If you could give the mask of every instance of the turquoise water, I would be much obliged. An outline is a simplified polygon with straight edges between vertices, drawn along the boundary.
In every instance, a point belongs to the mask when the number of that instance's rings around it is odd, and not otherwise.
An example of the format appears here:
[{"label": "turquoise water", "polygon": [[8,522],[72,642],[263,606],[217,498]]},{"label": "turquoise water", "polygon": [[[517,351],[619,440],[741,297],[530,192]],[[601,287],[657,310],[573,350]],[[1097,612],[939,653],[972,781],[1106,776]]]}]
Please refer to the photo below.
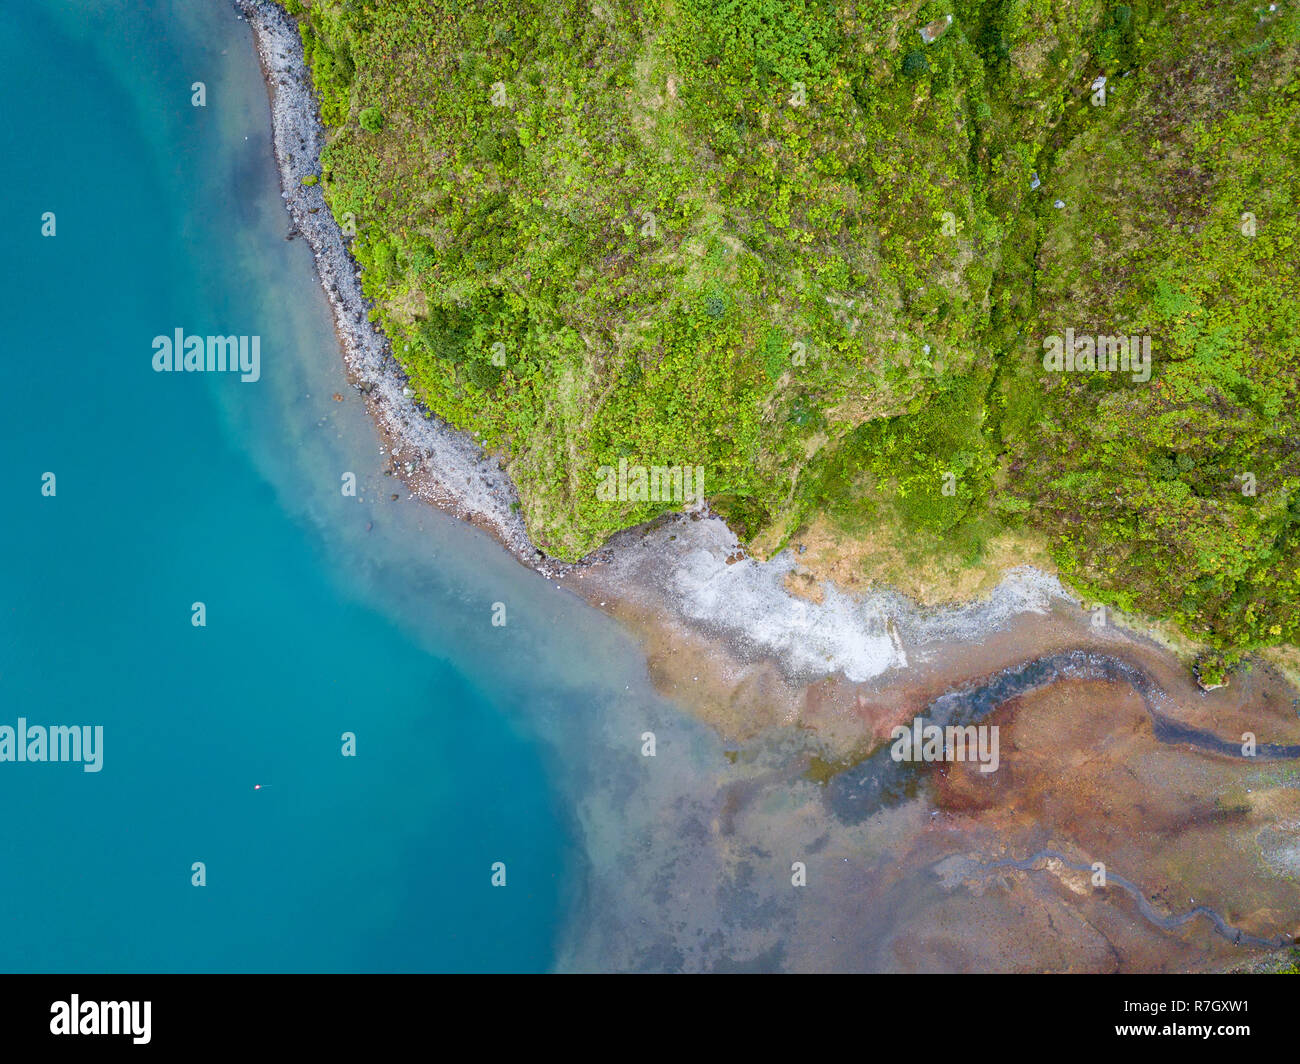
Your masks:
[{"label": "turquoise water", "polygon": [[[358,395],[349,387],[309,249],[289,233],[269,143],[269,109],[249,30],[225,0],[11,0],[0,23],[0,157],[6,161],[0,301],[0,724],[102,726],[102,772],[72,764],[0,762],[0,971],[411,971],[891,969],[912,964],[918,925],[934,916],[982,935],[983,899],[955,900],[923,860],[900,872],[896,856],[932,821],[927,794],[885,795],[851,774],[825,789],[803,778],[813,741],[805,728],[772,729],[725,757],[721,741],[654,695],[639,648],[607,618],[522,567],[486,536],[405,497]],[[180,328],[188,333],[260,336],[261,378],[153,372],[153,338]],[[356,473],[359,499],[340,495],[341,473]],[[807,862],[809,889],[792,889],[794,862]],[[656,733],[658,756],[640,756],[643,732]],[[207,107],[191,106],[193,82],[206,83]],[[191,625],[193,602],[206,604],[207,627]],[[507,886],[492,887],[493,862],[505,862]],[[357,757],[341,757],[344,733],[355,733]],[[491,625],[495,602],[506,603],[508,625]],[[56,214],[57,235],[41,236],[45,211]],[[54,497],[41,495],[44,473],[58,477]],[[192,885],[193,863],[205,863],[206,886]]]},{"label": "turquoise water", "polygon": [[[103,725],[103,771],[88,774],[75,764],[0,763],[0,906],[6,914],[0,970],[261,971],[537,970],[552,966],[584,894],[589,855],[575,811],[589,783],[616,771],[622,739],[592,738],[631,705],[630,737],[663,709],[646,690],[643,661],[612,624],[521,567],[484,536],[412,501],[385,475],[378,439],[343,369],[308,247],[288,233],[269,147],[269,112],[248,29],[223,2],[18,0],[0,21],[0,80],[9,112],[0,132],[6,175],[3,385],[0,389],[0,724]],[[261,336],[261,378],[152,372],[152,338],[180,327],[188,332]],[[357,473],[362,500],[340,495],[341,472]],[[207,108],[190,106],[192,82],[206,82]],[[507,627],[490,626],[494,601],[508,603]],[[490,885],[492,862],[506,862],[507,887]],[[343,732],[357,734],[357,757],[341,756]],[[41,236],[42,212],[55,211],[57,235]],[[207,627],[191,625],[192,602],[206,604]],[[193,862],[205,862],[207,886],[191,885]],[[56,496],[41,496],[43,473],[56,474]]]}]

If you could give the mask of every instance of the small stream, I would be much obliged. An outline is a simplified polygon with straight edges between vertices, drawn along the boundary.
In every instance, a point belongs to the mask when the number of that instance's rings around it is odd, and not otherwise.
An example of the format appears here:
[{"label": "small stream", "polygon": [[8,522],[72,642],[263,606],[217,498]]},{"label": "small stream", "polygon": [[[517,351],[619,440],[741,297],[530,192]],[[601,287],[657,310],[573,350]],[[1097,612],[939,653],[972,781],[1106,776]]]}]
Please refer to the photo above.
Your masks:
[{"label": "small stream", "polygon": [[[1041,657],[1001,671],[993,676],[949,691],[932,701],[922,715],[926,721],[942,727],[976,723],[1009,700],[1064,680],[1103,681],[1128,684],[1140,696],[1152,723],[1154,737],[1161,743],[1190,746],[1216,755],[1254,761],[1300,759],[1300,744],[1259,743],[1254,757],[1242,755],[1240,739],[1228,739],[1178,721],[1161,709],[1172,701],[1145,671],[1117,657],[1079,650]],[[926,765],[892,761],[887,742],[867,759],[834,777],[828,784],[828,801],[837,815],[850,822],[859,822],[880,808],[916,796]]]},{"label": "small stream", "polygon": [[[1252,935],[1230,924],[1217,912],[1204,905],[1198,905],[1181,915],[1161,915],[1140,889],[1133,883],[1122,876],[1106,869],[1106,886],[1117,885],[1134,899],[1142,916],[1156,926],[1168,931],[1176,930],[1199,916],[1208,919],[1222,937],[1235,944],[1272,949],[1284,948],[1292,943],[1292,937],[1284,932],[1267,939]],[[1091,874],[1092,866],[1073,861],[1060,852],[1044,849],[1024,859],[1004,859],[989,863],[976,865],[970,874],[988,873],[1004,868],[1012,868],[1022,871],[1033,871],[1040,861],[1054,859],[1074,870]]]},{"label": "small stream", "polygon": [[[1140,696],[1152,721],[1155,737],[1163,743],[1190,745],[1217,755],[1243,758],[1240,739],[1226,740],[1208,731],[1187,725],[1163,713],[1159,705],[1171,701],[1152,678],[1139,668],[1117,657],[1077,650],[1044,657],[1006,670],[991,680],[959,689],[941,696],[932,703],[927,712],[939,724],[962,723],[982,717],[1007,700],[1062,680],[1125,682]],[[1300,759],[1300,745],[1259,743],[1253,759]]]},{"label": "small stream", "polygon": [[[1172,702],[1155,681],[1141,669],[1117,657],[1078,650],[1042,657],[1004,670],[988,678],[948,691],[931,702],[922,715],[927,722],[941,726],[974,724],[1011,699],[1064,680],[1123,682],[1139,694],[1152,723],[1154,737],[1162,743],[1187,745],[1212,754],[1248,760],[1300,759],[1300,745],[1260,743],[1253,758],[1243,756],[1240,740],[1229,740],[1176,720],[1161,709]],[[924,783],[925,764],[892,761],[888,742],[865,761],[837,775],[827,783],[828,799],[836,815],[849,822],[859,822],[881,808],[915,797]],[[1267,939],[1246,933],[1206,906],[1199,905],[1180,915],[1161,915],[1135,883],[1108,870],[1107,881],[1131,895],[1144,919],[1165,930],[1175,930],[1200,916],[1210,921],[1221,936],[1237,945],[1274,949],[1288,946],[1293,939],[1285,933]],[[1025,859],[1003,859],[985,864],[970,862],[961,878],[1006,868],[1031,871],[1043,860],[1055,859],[1074,870],[1091,873],[1091,865],[1077,863],[1055,850],[1042,850]]]}]

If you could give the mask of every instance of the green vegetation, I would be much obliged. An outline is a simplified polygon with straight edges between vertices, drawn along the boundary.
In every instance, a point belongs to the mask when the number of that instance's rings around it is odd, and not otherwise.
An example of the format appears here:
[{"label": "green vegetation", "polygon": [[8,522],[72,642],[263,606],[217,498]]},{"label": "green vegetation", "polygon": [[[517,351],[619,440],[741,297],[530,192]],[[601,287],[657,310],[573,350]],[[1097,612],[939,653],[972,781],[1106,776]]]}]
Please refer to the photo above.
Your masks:
[{"label": "green vegetation", "polygon": [[[320,177],[332,210],[356,215],[364,287],[424,403],[455,425],[476,431],[508,460],[534,541],[554,556],[578,558],[616,530],[654,517],[665,504],[599,502],[594,489],[601,464],[703,465],[710,501],[760,553],[776,549],[814,518],[851,535],[870,530],[972,563],[1007,528],[1046,539],[1066,578],[1093,598],[1170,620],[1213,648],[1202,668],[1213,677],[1249,648],[1295,641],[1300,597],[1300,460],[1295,402],[1300,355],[1300,78],[1300,6],[1041,0],[885,4],[876,0],[564,0],[548,5],[455,0],[286,0],[299,23],[330,136]],[[1151,336],[1152,374],[1045,372],[1043,338],[1075,334]],[[930,46],[917,31],[951,13],[954,23]],[[1097,76],[1107,77],[1104,103],[1093,105]]]}]

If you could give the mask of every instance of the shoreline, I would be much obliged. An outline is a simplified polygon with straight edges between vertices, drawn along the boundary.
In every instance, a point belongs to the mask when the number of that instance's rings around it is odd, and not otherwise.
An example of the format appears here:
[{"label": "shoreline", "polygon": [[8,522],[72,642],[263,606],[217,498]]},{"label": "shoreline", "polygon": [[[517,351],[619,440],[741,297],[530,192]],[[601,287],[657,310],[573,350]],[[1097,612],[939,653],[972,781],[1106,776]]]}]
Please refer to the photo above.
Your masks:
[{"label": "shoreline", "polygon": [[300,176],[319,172],[319,158],[325,139],[296,24],[284,10],[267,0],[232,0],[237,13],[250,25],[268,94],[273,147],[284,203],[292,222],[291,236],[302,235],[312,249],[316,271],[332,307],[336,332],[352,384],[363,397],[392,461],[392,471],[403,479],[412,494],[490,533],[524,564],[550,578],[571,570],[572,564],[548,558],[531,543],[517,507],[517,493],[498,460],[482,451],[469,435],[418,409],[405,393],[409,381],[386,339],[367,317],[372,306],[361,290],[359,269],[325,200],[320,184],[302,186]]},{"label": "shoreline", "polygon": [[[295,21],[270,0],[232,0],[252,30],[268,94],[276,165],[293,230],[310,243],[350,380],[367,402],[394,474],[418,498],[491,534],[521,563],[619,622],[640,643],[653,686],[720,737],[725,761],[682,765],[703,796],[691,816],[694,843],[718,859],[631,872],[623,862],[605,872],[618,885],[633,877],[635,919],[657,928],[678,919],[681,898],[695,898],[711,923],[718,872],[751,890],[755,847],[814,856],[819,886],[840,897],[868,899],[870,912],[847,909],[824,926],[794,911],[784,932],[727,925],[739,943],[802,943],[789,960],[795,969],[910,968],[942,956],[944,967],[995,970],[1023,950],[1032,969],[1058,965],[1076,970],[1208,969],[1229,963],[1235,945],[1187,920],[1170,929],[1152,926],[1142,905],[1176,918],[1202,905],[1248,936],[1300,935],[1294,874],[1300,869],[1300,778],[1289,764],[1254,764],[1156,737],[1141,692],[1108,676],[1083,673],[1017,693],[992,707],[986,718],[1003,731],[1006,769],[989,777],[960,764],[918,770],[914,795],[877,802],[865,760],[902,724],[943,698],[1055,654],[1078,652],[1117,660],[1148,678],[1171,722],[1225,738],[1256,731],[1262,743],[1300,743],[1294,688],[1262,660],[1224,691],[1200,692],[1189,668],[1188,646],[1142,618],[1119,617],[1097,628],[1080,596],[1038,567],[1006,569],[990,592],[967,602],[924,606],[895,591],[810,580],[799,595],[800,554],[791,547],[762,562],[750,557],[724,522],[705,511],[671,514],[617,534],[581,563],[550,560],[529,540],[509,475],[472,437],[419,409],[387,340],[371,322],[358,271],[319,185],[302,186],[300,176],[317,172],[324,136]],[[566,947],[563,968],[600,970],[625,947],[621,922],[609,921]],[[1046,851],[1122,869],[1140,895],[1092,890],[1072,867],[1033,864]],[[592,853],[627,827],[589,809],[579,816]],[[685,954],[684,967],[707,967],[707,952]],[[611,905],[622,914],[630,896],[621,888]],[[1054,952],[1063,933],[1069,939],[1067,960]]]},{"label": "shoreline", "polygon": [[[343,359],[353,385],[364,398],[390,460],[389,471],[405,483],[412,498],[420,499],[491,534],[524,565],[630,626],[653,658],[656,647],[692,645],[688,657],[731,686],[731,698],[758,685],[786,707],[771,719],[790,721],[792,706],[817,685],[879,688],[881,684],[912,685],[911,673],[937,659],[1009,661],[1017,649],[1022,660],[1061,649],[1061,631],[1036,621],[1080,611],[1080,596],[1043,570],[1026,565],[1004,570],[992,591],[968,602],[926,607],[888,588],[846,589],[826,579],[810,595],[791,588],[802,567],[790,547],[762,563],[751,558],[724,522],[706,512],[672,514],[617,534],[578,563],[551,559],[532,543],[518,507],[518,495],[502,464],[471,436],[418,407],[388,340],[369,319],[371,304],[361,291],[359,270],[318,184],[303,186],[300,175],[317,172],[325,135],[295,20],[271,0],[232,0],[252,31],[269,98],[274,152],[285,206],[298,233],[311,245],[318,275],[331,305]],[[1197,644],[1146,619],[1115,616],[1108,631],[1125,633],[1124,641],[1175,660],[1188,675]],[[716,719],[669,669],[662,671],[662,689],[707,719]],[[1073,625],[1074,636],[1084,642],[1091,636],[1086,625]],[[1269,660],[1268,665],[1294,685],[1290,671]],[[968,667],[953,670],[968,680]]]}]

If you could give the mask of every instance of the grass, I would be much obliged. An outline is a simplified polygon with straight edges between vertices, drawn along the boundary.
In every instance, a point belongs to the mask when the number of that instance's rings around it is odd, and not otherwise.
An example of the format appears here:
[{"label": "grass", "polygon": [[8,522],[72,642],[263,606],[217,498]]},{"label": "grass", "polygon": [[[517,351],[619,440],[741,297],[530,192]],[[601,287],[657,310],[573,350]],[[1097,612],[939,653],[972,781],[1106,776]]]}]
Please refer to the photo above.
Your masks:
[{"label": "grass", "polygon": [[[1300,616],[1300,484],[1295,398],[1300,356],[1300,211],[1293,176],[1300,161],[1300,7],[1260,15],[1248,5],[1113,3],[1108,0],[885,4],[871,0],[567,0],[545,5],[441,0],[285,0],[300,25],[330,135],[319,176],[333,211],[356,215],[364,287],[425,405],[457,426],[478,432],[509,463],[531,536],[550,555],[576,559],[617,530],[655,517],[665,504],[601,502],[596,470],[624,458],[647,465],[703,465],[708,496],[758,553],[771,553],[808,525],[829,522],[839,537],[903,542],[909,564],[979,567],[1009,539],[1044,543],[1064,575],[1092,598],[1164,619],[1213,649],[1205,668],[1226,668],[1248,649],[1294,643]],[[1152,336],[1152,378],[1043,372],[1042,339],[1071,327],[1079,334]],[[918,28],[952,13],[953,27],[924,47]],[[1093,106],[1090,85],[1107,76],[1105,105]]]}]

